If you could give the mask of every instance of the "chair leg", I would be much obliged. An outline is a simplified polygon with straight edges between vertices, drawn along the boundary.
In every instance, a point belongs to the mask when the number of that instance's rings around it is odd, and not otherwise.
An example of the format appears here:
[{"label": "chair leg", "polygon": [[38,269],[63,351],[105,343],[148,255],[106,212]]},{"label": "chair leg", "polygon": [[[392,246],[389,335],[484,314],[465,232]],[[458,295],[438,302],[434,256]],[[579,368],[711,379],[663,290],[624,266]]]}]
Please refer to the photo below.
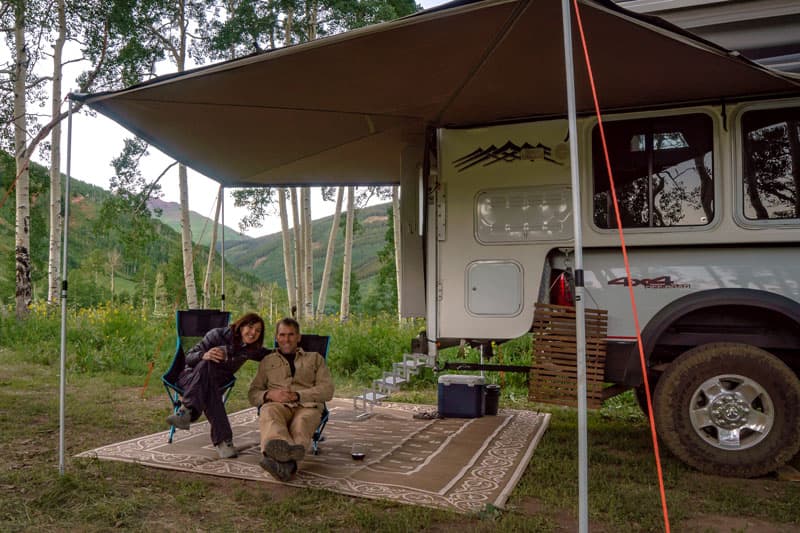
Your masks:
[{"label": "chair leg", "polygon": [[170,445],[173,441],[173,437],[176,430],[176,427],[173,425],[171,425],[168,438],[168,442]]}]

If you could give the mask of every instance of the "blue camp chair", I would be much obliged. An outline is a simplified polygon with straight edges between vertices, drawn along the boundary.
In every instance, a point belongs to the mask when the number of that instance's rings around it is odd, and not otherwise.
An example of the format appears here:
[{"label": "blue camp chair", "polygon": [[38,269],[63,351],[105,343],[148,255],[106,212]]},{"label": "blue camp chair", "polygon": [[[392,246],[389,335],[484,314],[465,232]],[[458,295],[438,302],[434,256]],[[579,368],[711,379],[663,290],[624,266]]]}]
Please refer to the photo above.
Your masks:
[{"label": "blue camp chair", "polygon": [[[183,389],[177,384],[179,377],[185,366],[185,357],[184,340],[190,348],[209,331],[215,328],[227,326],[230,320],[230,313],[225,311],[201,309],[177,310],[176,315],[176,348],[171,365],[161,378],[163,384],[173,406],[173,412],[177,413],[182,405],[182,399]],[[235,376],[231,381],[221,386],[220,393],[223,398],[223,402],[226,402],[236,380]],[[174,425],[170,428],[168,442],[172,443],[174,434],[176,429]]]},{"label": "blue camp chair", "polygon": [[[317,335],[313,334],[302,334],[298,346],[308,352],[316,352],[322,355],[323,359],[327,359],[327,355],[330,341],[330,336]],[[324,403],[323,410],[320,422],[312,437],[312,452],[315,456],[319,454],[319,443],[325,440],[322,434],[329,418],[329,411]],[[260,414],[260,407],[257,412]]]}]

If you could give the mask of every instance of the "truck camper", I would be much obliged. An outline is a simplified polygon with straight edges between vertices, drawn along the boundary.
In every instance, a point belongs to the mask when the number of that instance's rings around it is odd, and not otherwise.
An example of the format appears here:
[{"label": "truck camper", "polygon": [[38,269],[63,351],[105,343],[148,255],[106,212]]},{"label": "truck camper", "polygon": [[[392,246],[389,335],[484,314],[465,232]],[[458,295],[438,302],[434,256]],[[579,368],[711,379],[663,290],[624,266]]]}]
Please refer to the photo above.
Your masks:
[{"label": "truck camper", "polygon": [[[397,184],[401,186],[402,314],[427,318],[427,334],[418,347],[433,357],[441,347],[463,342],[487,347],[529,333],[539,304],[572,305],[572,293],[583,297],[580,304],[608,313],[603,378],[613,392],[632,388],[651,396],[658,434],[674,454],[698,469],[723,475],[756,476],[771,472],[800,450],[800,79],[766,68],[655,17],[637,15],[608,0],[457,0],[401,19],[155,79],[121,91],[72,96],[123,125],[164,152],[229,187]],[[563,30],[569,8],[581,17],[581,37]],[[592,96],[596,87],[602,112],[610,174]],[[631,277],[625,273],[618,230],[621,224],[629,253]],[[596,78],[589,75],[586,60],[572,60],[567,40],[596,66]],[[580,183],[580,205],[573,206],[572,182]],[[646,369],[639,363],[638,318]],[[573,76],[577,94],[567,97],[568,77]],[[568,134],[573,109],[578,118],[574,133]],[[582,250],[583,268],[576,268],[577,250]],[[580,215],[580,241],[572,224]],[[653,391],[643,390],[645,375]]]},{"label": "truck camper", "polygon": [[[631,269],[631,275],[659,435],[673,453],[698,469],[723,475],[760,476],[791,458],[800,449],[800,195],[800,100],[783,99],[610,115],[604,118],[605,135]],[[536,303],[573,304],[573,219],[566,120],[545,120],[505,125],[436,131],[433,166],[424,185],[425,219],[419,223],[426,243],[427,345],[430,352],[465,340],[477,345],[519,337],[530,331]],[[598,121],[589,117],[579,119],[582,222],[586,307],[608,310],[605,382],[644,391],[636,333]],[[407,269],[403,281],[420,286],[411,273],[422,271]]]}]

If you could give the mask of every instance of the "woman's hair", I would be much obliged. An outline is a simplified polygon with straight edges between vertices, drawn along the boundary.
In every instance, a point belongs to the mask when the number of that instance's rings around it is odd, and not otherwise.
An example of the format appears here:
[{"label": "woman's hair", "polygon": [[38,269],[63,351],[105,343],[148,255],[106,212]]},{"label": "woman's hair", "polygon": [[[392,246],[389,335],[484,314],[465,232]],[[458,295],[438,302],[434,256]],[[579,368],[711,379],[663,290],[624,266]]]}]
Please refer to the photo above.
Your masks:
[{"label": "woman's hair", "polygon": [[230,326],[233,336],[234,345],[238,345],[242,342],[241,329],[244,326],[259,324],[261,325],[261,332],[256,342],[257,346],[263,346],[264,335],[265,331],[265,325],[263,319],[258,314],[252,313],[247,313],[238,319]]},{"label": "woman's hair", "polygon": [[300,326],[298,321],[294,319],[289,317],[285,317],[279,321],[276,325],[275,334],[277,338],[278,328],[282,325],[293,328],[297,334],[300,334]]}]

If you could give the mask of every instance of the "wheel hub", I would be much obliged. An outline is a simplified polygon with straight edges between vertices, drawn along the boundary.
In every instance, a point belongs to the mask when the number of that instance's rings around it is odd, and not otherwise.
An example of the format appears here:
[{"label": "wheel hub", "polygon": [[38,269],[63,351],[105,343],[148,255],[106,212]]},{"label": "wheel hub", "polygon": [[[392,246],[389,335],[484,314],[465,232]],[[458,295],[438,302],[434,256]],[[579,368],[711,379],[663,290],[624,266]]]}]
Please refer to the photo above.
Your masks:
[{"label": "wheel hub", "polygon": [[763,440],[769,433],[774,423],[775,411],[770,396],[758,382],[749,377],[736,374],[720,374],[705,381],[696,389],[691,400],[690,419],[695,432],[706,442],[714,447],[726,450],[743,450],[754,446]]},{"label": "wheel hub", "polygon": [[729,430],[740,428],[748,423],[748,415],[751,410],[748,402],[737,393],[723,393],[714,399],[709,407],[709,411],[710,417],[715,426]]}]

